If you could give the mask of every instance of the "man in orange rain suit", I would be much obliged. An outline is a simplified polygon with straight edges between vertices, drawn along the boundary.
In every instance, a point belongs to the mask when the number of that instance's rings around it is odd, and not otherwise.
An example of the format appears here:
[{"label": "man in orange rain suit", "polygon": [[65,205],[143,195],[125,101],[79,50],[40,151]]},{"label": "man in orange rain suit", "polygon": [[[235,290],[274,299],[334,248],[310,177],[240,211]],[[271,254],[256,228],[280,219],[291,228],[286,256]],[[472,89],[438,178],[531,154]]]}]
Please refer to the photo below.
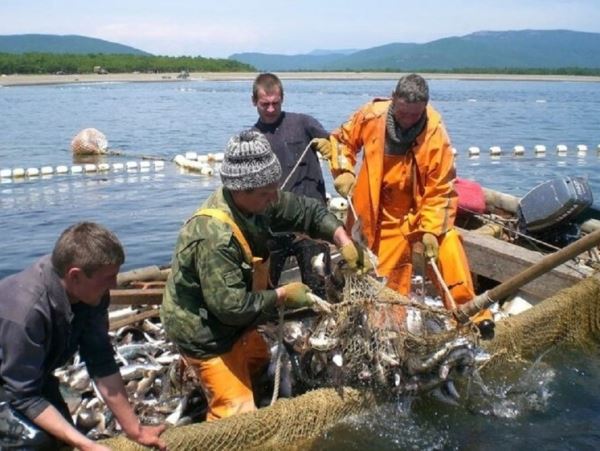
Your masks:
[{"label": "man in orange rain suit", "polygon": [[[413,244],[422,241],[426,257],[436,260],[443,278],[457,304],[465,303],[474,297],[474,287],[460,236],[453,226],[457,210],[458,198],[454,185],[456,177],[450,141],[439,113],[429,103],[429,93],[426,81],[418,74],[409,74],[400,79],[390,99],[375,99],[362,107],[346,122],[331,134],[329,140],[315,139],[313,145],[330,163],[336,190],[344,197],[351,196],[356,212],[362,223],[362,231],[369,247],[378,257],[378,272],[387,278],[387,285],[402,294],[408,294],[411,287]],[[473,319],[480,327],[483,336],[493,335],[494,324],[488,310]],[[364,154],[357,177],[355,171],[358,154],[362,149]],[[348,229],[356,219],[350,210],[348,217]],[[445,307],[450,308],[449,300],[444,296]]]}]

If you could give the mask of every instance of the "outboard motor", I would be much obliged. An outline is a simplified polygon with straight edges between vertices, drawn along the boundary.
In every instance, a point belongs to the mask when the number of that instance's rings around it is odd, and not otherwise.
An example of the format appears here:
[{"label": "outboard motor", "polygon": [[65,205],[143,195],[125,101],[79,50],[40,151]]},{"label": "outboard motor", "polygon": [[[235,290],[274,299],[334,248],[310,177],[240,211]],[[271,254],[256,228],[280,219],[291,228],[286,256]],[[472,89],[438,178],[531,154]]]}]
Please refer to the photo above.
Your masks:
[{"label": "outboard motor", "polygon": [[541,240],[560,247],[564,246],[578,239],[581,233],[579,225],[574,221],[577,216],[593,204],[593,195],[586,178],[578,177],[564,177],[545,182],[533,188],[520,200],[518,209],[519,229],[521,233],[533,236]]}]

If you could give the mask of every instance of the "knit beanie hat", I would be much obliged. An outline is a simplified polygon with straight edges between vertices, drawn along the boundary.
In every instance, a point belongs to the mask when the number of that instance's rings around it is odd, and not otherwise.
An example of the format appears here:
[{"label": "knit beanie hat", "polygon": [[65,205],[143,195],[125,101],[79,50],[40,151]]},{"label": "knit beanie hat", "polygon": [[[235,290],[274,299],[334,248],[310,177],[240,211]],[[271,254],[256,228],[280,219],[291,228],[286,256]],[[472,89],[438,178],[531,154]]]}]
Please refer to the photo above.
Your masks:
[{"label": "knit beanie hat", "polygon": [[270,145],[264,135],[256,131],[248,130],[231,137],[227,145],[220,171],[221,180],[225,187],[233,191],[237,191],[260,188],[279,181],[283,172],[278,159],[271,149]]}]

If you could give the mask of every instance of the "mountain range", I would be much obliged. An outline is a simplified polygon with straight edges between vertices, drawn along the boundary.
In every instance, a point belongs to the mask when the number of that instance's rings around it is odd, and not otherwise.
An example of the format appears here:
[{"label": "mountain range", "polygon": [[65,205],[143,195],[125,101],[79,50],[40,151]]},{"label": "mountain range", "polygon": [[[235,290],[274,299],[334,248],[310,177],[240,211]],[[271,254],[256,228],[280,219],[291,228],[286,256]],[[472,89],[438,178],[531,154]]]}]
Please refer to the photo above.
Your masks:
[{"label": "mountain range", "polygon": [[600,68],[600,33],[581,32],[566,30],[522,30],[518,31],[482,31],[458,37],[449,37],[421,44],[411,43],[394,43],[356,51],[322,51],[296,55],[285,55],[258,53],[234,53],[228,58],[249,64],[261,71],[406,71],[484,69],[542,69],[577,68],[596,69]]},{"label": "mountain range", "polygon": [[5,53],[18,54],[31,52],[42,53],[96,54],[100,53],[113,54],[151,55],[151,54],[132,47],[100,39],[76,35],[25,34],[21,35],[0,35],[0,53]]},{"label": "mountain range", "polygon": [[[290,55],[259,53],[238,53],[231,55],[229,59],[248,64],[261,71],[451,71],[521,69],[600,69],[600,33],[565,30],[522,30],[518,31],[481,31],[463,36],[443,38],[426,43],[393,43],[361,50],[353,49],[317,49],[305,54]],[[25,34],[21,35],[0,35],[0,53],[20,54],[30,52],[47,53],[152,55],[148,52],[128,46],[100,39],[74,35]]]}]

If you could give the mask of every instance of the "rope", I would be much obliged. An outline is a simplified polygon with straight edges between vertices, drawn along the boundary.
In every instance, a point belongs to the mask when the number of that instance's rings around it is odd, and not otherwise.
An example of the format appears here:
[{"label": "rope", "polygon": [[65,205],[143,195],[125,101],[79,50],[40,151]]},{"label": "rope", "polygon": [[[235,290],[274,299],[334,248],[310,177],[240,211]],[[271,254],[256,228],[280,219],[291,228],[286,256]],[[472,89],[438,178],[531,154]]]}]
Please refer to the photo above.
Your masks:
[{"label": "rope", "polygon": [[311,147],[310,141],[309,143],[306,147],[294,166],[282,184],[281,183],[280,189],[283,190],[289,181],[291,177],[296,170],[308,151]]},{"label": "rope", "polygon": [[284,317],[284,307],[280,306],[278,309],[279,317],[277,345],[276,364],[275,368],[274,381],[274,385],[272,397],[270,405],[273,405],[277,400],[279,392],[280,384],[281,363],[281,359],[283,350],[283,339]]},{"label": "rope", "polygon": [[429,262],[434,272],[438,282],[441,286],[448,300],[449,305],[451,310],[456,310],[456,305],[455,300],[451,294],[449,289],[443,278],[439,269],[433,258],[429,258]]}]

